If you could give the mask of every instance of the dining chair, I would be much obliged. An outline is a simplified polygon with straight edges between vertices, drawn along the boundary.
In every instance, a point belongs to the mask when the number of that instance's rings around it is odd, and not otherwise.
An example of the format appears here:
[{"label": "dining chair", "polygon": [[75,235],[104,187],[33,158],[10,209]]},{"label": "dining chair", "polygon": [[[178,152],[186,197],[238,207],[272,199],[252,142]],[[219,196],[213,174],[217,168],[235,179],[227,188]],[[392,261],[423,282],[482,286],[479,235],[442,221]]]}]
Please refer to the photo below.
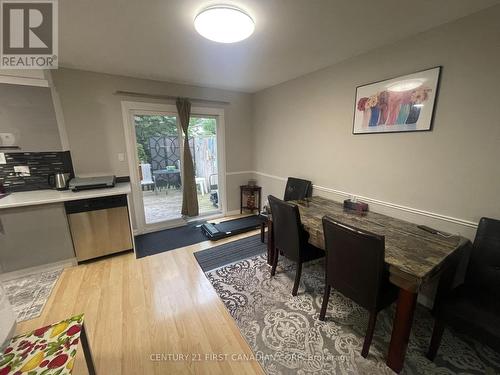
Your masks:
[{"label": "dining chair", "polygon": [[322,322],[325,318],[330,292],[332,287],[361,306],[369,311],[369,320],[361,355],[366,358],[368,354],[374,331],[378,312],[391,304],[397,299],[398,291],[397,287],[390,283],[384,261],[385,251],[385,236],[380,236],[342,223],[326,215],[322,220],[324,232],[326,253],[325,272],[325,290],[319,318]]},{"label": "dining chair", "polygon": [[[284,195],[284,201],[297,200],[302,200],[306,198],[311,197],[312,191],[312,182],[308,180],[301,179],[293,177],[288,177]],[[261,242],[264,243],[265,241],[265,229],[267,225],[267,220],[263,220],[261,226]],[[268,219],[268,213],[262,213],[261,216]]]},{"label": "dining chair", "polygon": [[449,267],[449,272],[442,275],[437,292],[433,312],[435,319],[435,324],[427,356],[430,360],[434,360],[440,345],[445,326],[448,325],[477,339],[500,353],[500,220],[488,218],[481,218],[472,247],[463,283],[456,287],[452,288],[456,267]]},{"label": "dining chair", "polygon": [[312,185],[311,181],[297,178],[293,177],[288,177],[284,195],[284,201],[297,200],[302,200],[306,198],[311,197],[312,191]]},{"label": "dining chair", "polygon": [[298,208],[296,205],[283,201],[271,195],[268,198],[271,208],[273,216],[273,223],[275,250],[271,273],[271,276],[275,276],[280,250],[285,257],[296,263],[296,271],[294,285],[292,291],[292,295],[296,297],[301,277],[302,264],[325,256],[325,252],[308,243],[309,234],[305,230],[302,225]]}]

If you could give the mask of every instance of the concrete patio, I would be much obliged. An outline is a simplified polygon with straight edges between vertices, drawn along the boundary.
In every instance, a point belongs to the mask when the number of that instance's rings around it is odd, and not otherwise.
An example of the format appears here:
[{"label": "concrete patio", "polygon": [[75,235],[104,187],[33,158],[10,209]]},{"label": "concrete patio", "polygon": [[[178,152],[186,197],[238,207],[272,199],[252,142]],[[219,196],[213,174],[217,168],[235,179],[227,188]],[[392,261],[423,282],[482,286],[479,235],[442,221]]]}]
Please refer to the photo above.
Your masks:
[{"label": "concrete patio", "polygon": [[[143,192],[143,200],[146,219],[146,223],[150,224],[168,220],[177,219],[181,218],[182,196],[182,190],[180,189],[169,188],[155,191],[147,190]],[[214,207],[210,199],[210,194],[203,194],[198,193],[198,200],[200,215],[204,215],[217,212],[218,208]]]}]

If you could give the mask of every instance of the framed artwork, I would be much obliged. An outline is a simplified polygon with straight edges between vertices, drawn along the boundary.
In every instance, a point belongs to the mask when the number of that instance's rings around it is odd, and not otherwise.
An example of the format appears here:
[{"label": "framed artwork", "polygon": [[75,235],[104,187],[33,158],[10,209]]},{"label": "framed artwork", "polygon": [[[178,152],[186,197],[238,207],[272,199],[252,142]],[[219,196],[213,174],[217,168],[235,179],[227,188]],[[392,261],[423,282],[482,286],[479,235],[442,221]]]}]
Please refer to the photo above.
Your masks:
[{"label": "framed artwork", "polygon": [[357,87],[355,100],[353,127],[353,134],[391,133],[396,132],[425,131],[431,130],[439,83],[441,67],[436,67],[430,69]]}]

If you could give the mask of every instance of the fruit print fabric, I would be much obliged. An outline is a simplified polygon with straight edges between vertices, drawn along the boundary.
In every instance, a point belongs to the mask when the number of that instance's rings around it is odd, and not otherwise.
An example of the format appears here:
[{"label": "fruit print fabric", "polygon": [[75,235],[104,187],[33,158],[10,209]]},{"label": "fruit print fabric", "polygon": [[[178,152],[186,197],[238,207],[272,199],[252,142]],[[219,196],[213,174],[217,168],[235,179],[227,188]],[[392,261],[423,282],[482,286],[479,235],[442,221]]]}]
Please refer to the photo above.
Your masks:
[{"label": "fruit print fabric", "polygon": [[9,344],[0,355],[0,375],[64,375],[72,373],[74,358],[80,338],[84,316],[81,314],[54,324],[44,327],[39,328],[26,334],[20,335],[12,338]]}]

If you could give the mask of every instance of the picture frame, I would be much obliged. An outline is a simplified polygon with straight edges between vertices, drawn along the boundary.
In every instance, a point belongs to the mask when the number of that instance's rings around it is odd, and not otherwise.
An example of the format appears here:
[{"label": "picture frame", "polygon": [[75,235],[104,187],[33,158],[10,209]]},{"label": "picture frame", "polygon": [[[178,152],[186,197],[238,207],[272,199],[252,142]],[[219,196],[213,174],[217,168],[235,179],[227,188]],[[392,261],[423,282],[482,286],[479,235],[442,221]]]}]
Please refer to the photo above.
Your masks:
[{"label": "picture frame", "polygon": [[417,72],[375,82],[356,87],[352,133],[355,135],[364,134],[393,133],[424,131],[432,130],[434,115],[438,94],[440,78],[442,67],[438,66]]}]

